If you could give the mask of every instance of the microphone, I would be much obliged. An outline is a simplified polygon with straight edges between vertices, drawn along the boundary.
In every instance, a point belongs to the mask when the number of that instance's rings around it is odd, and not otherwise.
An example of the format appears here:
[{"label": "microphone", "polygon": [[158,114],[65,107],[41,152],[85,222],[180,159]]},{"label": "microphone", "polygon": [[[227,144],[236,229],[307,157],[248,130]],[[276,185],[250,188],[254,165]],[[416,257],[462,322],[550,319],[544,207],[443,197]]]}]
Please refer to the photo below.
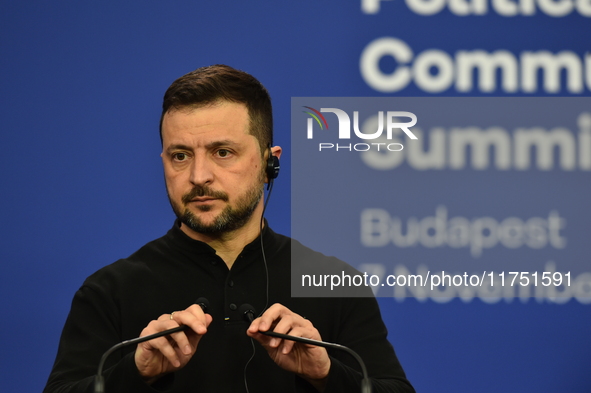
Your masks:
[{"label": "microphone", "polygon": [[[180,326],[153,334],[124,341],[113,346],[103,354],[100,360],[95,378],[94,391],[96,393],[105,393],[104,384],[104,379],[102,375],[104,364],[110,354],[119,349],[130,345],[137,344],[157,338],[178,332],[183,331],[188,327],[185,325],[180,325]],[[194,302],[201,307],[204,313],[207,313],[209,305],[209,301],[204,297],[200,297]]]},{"label": "microphone", "polygon": [[210,304],[207,298],[203,297],[199,297],[195,302],[195,304],[199,305],[202,309],[204,313],[208,313],[208,309],[210,305]]},{"label": "microphone", "polygon": [[[361,382],[361,393],[371,393],[372,391],[371,385],[365,364],[360,356],[353,350],[343,345],[306,338],[268,331],[264,332],[259,333],[269,336],[312,345],[344,351],[351,355],[359,364],[362,371],[363,378]],[[254,307],[249,304],[244,304],[238,309],[248,323],[252,323],[256,314],[254,310]]]},{"label": "microphone", "polygon": [[243,315],[244,318],[247,322],[252,323],[255,318],[254,317],[255,313],[254,308],[252,305],[248,304],[244,304],[239,307],[239,313]]}]

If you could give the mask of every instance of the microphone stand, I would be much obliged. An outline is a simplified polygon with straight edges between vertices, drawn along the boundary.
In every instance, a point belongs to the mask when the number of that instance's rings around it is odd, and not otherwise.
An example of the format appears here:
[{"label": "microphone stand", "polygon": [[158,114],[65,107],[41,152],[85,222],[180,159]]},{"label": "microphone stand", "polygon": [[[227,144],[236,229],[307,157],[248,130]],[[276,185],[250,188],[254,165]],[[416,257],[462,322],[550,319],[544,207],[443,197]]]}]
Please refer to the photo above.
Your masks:
[{"label": "microphone stand", "polygon": [[[188,327],[185,325],[180,325],[180,326],[166,330],[150,335],[136,338],[124,341],[113,346],[103,354],[100,360],[95,378],[94,391],[96,393],[105,393],[104,378],[102,375],[105,361],[112,352],[127,346],[137,344],[157,338],[178,332],[183,331]],[[200,297],[194,303],[200,306],[204,313],[208,313],[209,302],[206,298]]]},{"label": "microphone stand", "polygon": [[345,346],[339,344],[327,342],[306,338],[287,335],[285,334],[267,331],[268,332],[259,332],[265,335],[312,345],[335,349],[344,351],[348,353],[353,357],[354,357],[361,367],[363,378],[361,382],[361,393],[371,393],[371,386],[366,367],[361,357],[353,350]]},{"label": "microphone stand", "polygon": [[124,341],[113,346],[104,353],[101,358],[98,366],[97,373],[95,377],[94,392],[97,393],[105,393],[104,382],[104,378],[102,375],[104,364],[109,355],[115,351],[121,348],[131,345],[137,344],[157,338],[168,335],[185,330],[187,327],[186,325],[182,325],[177,327],[163,331],[150,335],[136,338]]},{"label": "microphone stand", "polygon": [[[371,383],[368,374],[367,369],[363,360],[355,351],[345,346],[339,344],[322,341],[279,333],[268,331],[259,333],[269,336],[312,345],[344,351],[350,354],[357,361],[361,368],[363,377],[361,383],[361,393],[371,393],[372,391]],[[255,313],[253,307],[247,303],[241,306],[239,311],[243,313],[244,318],[251,323],[253,322]]]}]

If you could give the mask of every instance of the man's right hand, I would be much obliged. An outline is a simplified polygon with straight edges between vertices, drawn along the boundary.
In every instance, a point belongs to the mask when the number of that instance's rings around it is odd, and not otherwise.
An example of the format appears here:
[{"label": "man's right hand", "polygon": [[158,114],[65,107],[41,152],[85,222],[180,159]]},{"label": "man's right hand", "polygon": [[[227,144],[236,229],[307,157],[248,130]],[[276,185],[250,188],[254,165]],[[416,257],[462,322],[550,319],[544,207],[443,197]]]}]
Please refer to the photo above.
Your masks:
[{"label": "man's right hand", "polygon": [[146,328],[142,331],[140,336],[145,336],[184,325],[188,327],[185,331],[177,332],[172,335],[159,338],[138,344],[135,354],[135,363],[140,374],[148,383],[152,383],[162,376],[175,371],[184,367],[195,353],[200,339],[207,332],[207,328],[213,319],[209,314],[205,314],[199,305],[193,305],[184,310],[162,315],[156,320],[150,322]]}]

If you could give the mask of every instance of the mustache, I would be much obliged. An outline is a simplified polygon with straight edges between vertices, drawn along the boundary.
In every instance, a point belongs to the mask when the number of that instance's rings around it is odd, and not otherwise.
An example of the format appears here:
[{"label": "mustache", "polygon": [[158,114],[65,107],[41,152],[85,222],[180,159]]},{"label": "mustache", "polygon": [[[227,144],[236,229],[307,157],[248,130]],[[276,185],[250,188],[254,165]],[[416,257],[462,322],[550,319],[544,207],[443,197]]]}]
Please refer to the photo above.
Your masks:
[{"label": "mustache", "polygon": [[197,197],[209,197],[222,200],[226,202],[228,201],[228,194],[222,191],[218,191],[214,190],[207,186],[196,185],[190,192],[186,194],[182,197],[182,203],[187,204],[192,200]]}]

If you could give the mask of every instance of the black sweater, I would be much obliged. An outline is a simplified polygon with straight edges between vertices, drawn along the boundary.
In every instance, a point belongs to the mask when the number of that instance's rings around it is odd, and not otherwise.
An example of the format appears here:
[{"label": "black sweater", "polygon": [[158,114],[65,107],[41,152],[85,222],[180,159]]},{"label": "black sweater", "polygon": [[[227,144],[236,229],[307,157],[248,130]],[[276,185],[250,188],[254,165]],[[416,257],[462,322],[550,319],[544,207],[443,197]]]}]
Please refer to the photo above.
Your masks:
[{"label": "black sweater", "polygon": [[[315,392],[308,383],[276,366],[261,346],[255,341],[255,355],[245,371],[245,365],[253,353],[253,344],[245,332],[248,326],[238,310],[243,303],[252,304],[259,313],[266,305],[266,277],[261,255],[260,237],[246,246],[230,270],[207,244],[191,239],[181,231],[177,222],[165,236],[149,243],[132,255],[103,268],[89,277],[75,295],[62,335],[55,363],[44,392],[48,393],[69,392],[74,393],[93,392],[94,377],[101,355],[114,344],[137,336],[150,321],[170,312],[187,308],[199,297],[207,297],[213,321],[199,343],[196,354],[183,369],[162,378],[150,387],[142,380],[135,366],[133,355],[136,347],[128,347],[112,354],[105,365],[106,393],[177,392],[246,392],[245,377],[250,392]],[[319,331],[323,340],[349,346],[365,360],[371,378],[374,392],[415,392],[406,379],[392,347],[386,338],[387,333],[375,298],[292,298],[290,291],[290,262],[292,254],[311,266],[336,266],[340,269],[352,269],[342,262],[315,252],[288,238],[277,234],[267,228],[262,232],[269,276],[269,305],[280,303],[310,320]],[[332,363],[326,392],[359,392],[360,373],[358,365],[348,354],[329,351]]]}]

